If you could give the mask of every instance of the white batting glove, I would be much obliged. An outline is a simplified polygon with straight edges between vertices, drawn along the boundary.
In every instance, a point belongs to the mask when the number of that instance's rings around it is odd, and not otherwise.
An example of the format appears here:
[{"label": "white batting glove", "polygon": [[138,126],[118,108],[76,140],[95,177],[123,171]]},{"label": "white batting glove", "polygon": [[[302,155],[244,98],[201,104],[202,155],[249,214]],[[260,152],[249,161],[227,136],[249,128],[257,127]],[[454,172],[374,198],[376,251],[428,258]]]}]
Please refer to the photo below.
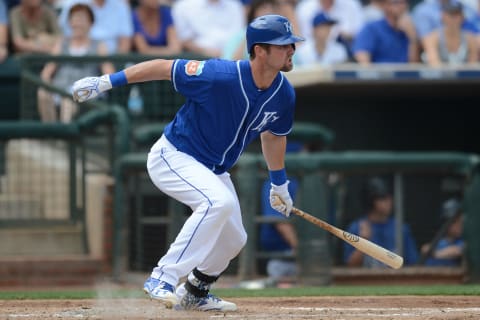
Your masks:
[{"label": "white batting glove", "polygon": [[[287,180],[285,183],[279,186],[271,184],[270,195],[270,204],[272,208],[281,213],[287,217],[289,217],[293,206],[293,202],[288,190],[289,181]],[[277,197],[281,200],[277,201],[276,197]]]},{"label": "white batting glove", "polygon": [[81,102],[97,97],[99,94],[112,88],[112,85],[110,80],[109,75],[103,75],[100,77],[89,77],[83,78],[75,82],[72,87],[72,93],[74,101]]}]

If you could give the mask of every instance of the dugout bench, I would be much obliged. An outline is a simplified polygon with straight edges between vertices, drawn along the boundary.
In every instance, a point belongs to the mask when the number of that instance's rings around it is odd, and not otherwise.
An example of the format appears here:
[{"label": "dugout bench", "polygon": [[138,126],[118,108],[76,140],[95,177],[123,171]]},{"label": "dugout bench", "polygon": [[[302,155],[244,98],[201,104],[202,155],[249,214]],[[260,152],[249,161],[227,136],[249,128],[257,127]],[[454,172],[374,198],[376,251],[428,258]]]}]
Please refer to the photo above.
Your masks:
[{"label": "dugout bench", "polygon": [[[401,223],[404,219],[404,176],[411,173],[432,174],[450,174],[459,177],[464,183],[464,200],[466,218],[465,237],[468,244],[467,256],[472,280],[478,277],[480,262],[478,251],[480,240],[476,234],[475,227],[480,223],[480,199],[474,195],[480,193],[479,157],[471,154],[447,152],[333,152],[328,151],[317,153],[291,154],[286,156],[286,165],[290,174],[299,175],[301,179],[299,195],[295,205],[320,218],[331,222],[328,216],[329,187],[327,183],[327,172],[343,175],[394,172],[394,210],[397,221],[397,230],[401,230]],[[259,183],[259,176],[265,175],[266,169],[262,156],[257,154],[244,154],[236,167],[237,185],[244,218],[244,224],[250,237],[240,256],[239,267],[239,278],[248,279],[257,276],[255,268],[256,242],[254,238],[256,226],[255,215],[258,211]],[[327,241],[326,232],[304,221],[298,221],[300,230],[298,259],[301,271],[301,282],[308,284],[321,284],[331,281],[331,253],[329,247],[322,247]],[[402,232],[397,232],[396,241],[398,249],[402,247]]]}]

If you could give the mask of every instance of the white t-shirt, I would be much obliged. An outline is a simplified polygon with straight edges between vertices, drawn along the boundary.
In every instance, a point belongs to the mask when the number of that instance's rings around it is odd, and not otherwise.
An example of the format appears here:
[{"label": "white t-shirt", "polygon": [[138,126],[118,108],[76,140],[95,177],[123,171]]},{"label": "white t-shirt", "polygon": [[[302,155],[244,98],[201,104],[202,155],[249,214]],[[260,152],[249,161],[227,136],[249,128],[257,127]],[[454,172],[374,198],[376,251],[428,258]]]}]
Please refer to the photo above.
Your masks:
[{"label": "white t-shirt", "polygon": [[222,49],[227,41],[236,34],[245,28],[244,8],[239,0],[179,0],[173,3],[172,14],[178,38],[182,41],[193,40],[195,44],[203,48],[216,49]]},{"label": "white t-shirt", "polygon": [[347,52],[344,46],[337,42],[332,41],[328,41],[324,51],[322,54],[317,53],[315,47],[315,43],[312,41],[308,41],[298,48],[297,52],[295,54],[296,58],[296,62],[298,65],[319,64],[326,66],[346,62],[348,58]]},{"label": "white t-shirt", "polygon": [[307,42],[312,40],[313,27],[312,24],[314,18],[318,13],[323,12],[327,13],[330,16],[338,21],[338,26],[339,32],[354,35],[360,30],[364,23],[363,12],[362,6],[358,0],[334,0],[332,8],[328,11],[323,10],[321,6],[320,0],[303,0],[298,3],[296,10],[297,21],[299,22],[300,32],[301,35],[306,38]]}]

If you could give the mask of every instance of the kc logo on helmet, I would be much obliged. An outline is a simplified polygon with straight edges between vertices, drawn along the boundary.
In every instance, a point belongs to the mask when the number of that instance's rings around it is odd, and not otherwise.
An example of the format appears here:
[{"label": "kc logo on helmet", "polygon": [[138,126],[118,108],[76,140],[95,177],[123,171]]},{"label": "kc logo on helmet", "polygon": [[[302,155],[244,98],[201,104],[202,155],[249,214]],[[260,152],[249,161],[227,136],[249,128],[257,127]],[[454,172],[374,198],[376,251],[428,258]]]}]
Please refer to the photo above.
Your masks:
[{"label": "kc logo on helmet", "polygon": [[284,23],[286,30],[288,33],[292,33],[292,26],[290,22],[284,22]]}]

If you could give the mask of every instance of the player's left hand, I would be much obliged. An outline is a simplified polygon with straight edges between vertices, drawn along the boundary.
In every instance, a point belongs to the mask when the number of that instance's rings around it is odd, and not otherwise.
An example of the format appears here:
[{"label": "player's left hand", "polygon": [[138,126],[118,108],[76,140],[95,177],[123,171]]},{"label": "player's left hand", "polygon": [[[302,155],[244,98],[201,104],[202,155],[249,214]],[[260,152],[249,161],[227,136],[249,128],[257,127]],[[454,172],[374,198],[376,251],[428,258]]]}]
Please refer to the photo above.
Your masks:
[{"label": "player's left hand", "polygon": [[112,88],[112,85],[108,76],[109,75],[104,75],[100,77],[89,77],[83,78],[75,82],[72,87],[72,93],[74,101],[81,102],[97,97],[99,94]]},{"label": "player's left hand", "polygon": [[[293,206],[293,202],[288,190],[289,181],[286,181],[285,183],[279,186],[271,184],[270,195],[270,204],[272,208],[281,213],[287,217],[289,217]],[[281,201],[276,201],[275,196],[279,197]]]}]

